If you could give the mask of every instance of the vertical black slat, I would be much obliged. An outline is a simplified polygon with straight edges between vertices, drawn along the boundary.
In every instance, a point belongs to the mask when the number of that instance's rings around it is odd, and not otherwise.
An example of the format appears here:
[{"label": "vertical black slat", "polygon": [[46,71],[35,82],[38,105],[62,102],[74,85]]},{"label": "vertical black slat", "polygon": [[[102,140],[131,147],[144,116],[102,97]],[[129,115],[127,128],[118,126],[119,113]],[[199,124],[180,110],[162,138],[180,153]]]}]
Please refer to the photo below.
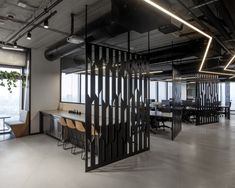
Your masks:
[{"label": "vertical black slat", "polygon": [[102,112],[100,112],[100,102],[102,99],[102,83],[103,75],[102,77],[103,69],[103,61],[102,57],[99,56],[103,55],[99,52],[101,51],[102,53],[101,47],[100,47],[97,45],[95,45],[95,60],[98,70],[96,68],[96,79],[98,83],[98,85],[96,85],[96,87],[98,91],[96,96],[95,113],[95,117],[99,117],[95,119],[94,129],[98,132],[98,136],[95,136],[94,142],[95,144],[95,152],[96,156],[98,153],[98,161],[100,161],[99,156],[99,151],[100,151],[99,147],[99,143],[100,139],[99,140],[100,133],[99,135],[100,125],[100,114],[102,114]]},{"label": "vertical black slat", "polygon": [[112,123],[114,134],[113,132],[113,136],[114,136],[112,141],[113,145],[112,150],[114,160],[116,158],[117,158],[118,153],[117,152],[117,141],[116,128],[118,124],[118,114],[119,110],[118,101],[118,97],[116,88],[116,84],[117,74],[119,67],[117,58],[118,58],[117,50],[113,50],[112,54],[113,56],[113,70],[112,87],[112,93],[113,99],[112,97],[112,102],[113,108],[112,106],[113,115],[113,119]]},{"label": "vertical black slat", "polygon": [[119,131],[118,129],[119,137],[119,149],[118,147],[119,153],[119,157],[120,159],[123,155],[124,157],[124,149],[125,131],[125,124],[124,120],[125,112],[124,93],[125,94],[123,89],[122,89],[124,85],[124,67],[125,69],[124,60],[124,52],[121,52],[120,55],[120,62],[122,65],[119,74],[120,80],[120,84],[119,86],[121,99],[120,104],[121,111],[120,114],[121,118],[120,116]]},{"label": "vertical black slat", "polygon": [[[149,151],[150,147],[150,101],[148,101],[147,106],[147,111],[146,116],[147,114],[147,122],[144,123],[146,123],[146,127],[148,128],[146,128],[148,140],[148,148],[147,148]],[[149,65],[148,67],[149,63],[148,65],[149,61],[149,57],[147,61],[146,57],[145,56],[145,68],[148,74],[149,72]],[[148,86],[150,88],[150,78],[149,73],[147,78]],[[147,97],[149,100],[150,96],[150,90],[149,88],[148,91],[148,97]]]},{"label": "vertical black slat", "polygon": [[146,115],[144,114],[145,112],[144,108],[146,107],[143,104],[143,100],[140,101],[140,97],[143,96],[142,89],[142,72],[145,71],[143,68],[144,67],[143,62],[140,62],[139,69],[139,100],[138,98],[139,102],[139,117],[140,121],[139,138],[139,147],[141,151],[143,149],[142,140],[144,131],[146,128],[146,124],[144,120]]},{"label": "vertical black slat", "polygon": [[[114,107],[115,115],[115,120],[113,125],[114,129],[114,133],[113,146],[113,159],[117,159],[118,157],[118,135],[117,130],[119,122],[119,105],[118,88],[118,84],[117,82],[119,74],[119,70],[122,65],[115,67],[115,78],[113,82],[115,82],[114,85],[116,87],[112,89],[115,91],[115,103]],[[116,50],[114,52],[114,64],[119,64],[118,57],[119,59],[119,52],[120,51]]]},{"label": "vertical black slat", "polygon": [[139,116],[141,114],[139,113],[140,107],[139,99],[137,98],[139,98],[138,85],[138,77],[139,69],[138,62],[139,56],[136,56],[136,66],[135,64],[136,69],[134,70],[136,70],[135,85],[135,99],[136,97],[135,102],[135,107],[136,113],[135,111],[136,119],[136,126],[137,124],[136,129],[136,151],[139,151],[139,137],[140,121],[139,117],[140,118]]},{"label": "vertical black slat", "polygon": [[[115,137],[114,133],[113,116],[113,110],[112,103],[110,101],[114,100],[113,99],[113,96],[110,96],[109,100],[109,139],[111,155],[110,154],[111,160],[114,160],[113,148],[115,147],[114,141]],[[110,76],[109,80],[111,79],[112,81],[112,77],[115,69],[113,63],[113,50],[112,48],[109,52],[110,62],[110,68],[111,74],[108,76]],[[110,90],[110,86],[109,87],[109,92]],[[108,84],[110,85],[110,83]]]},{"label": "vertical black slat", "polygon": [[127,56],[127,64],[126,62],[127,69],[126,67],[127,75],[127,102],[126,101],[127,105],[127,134],[128,150],[128,155],[130,154],[132,142],[131,144],[131,138],[130,123],[131,119],[130,114],[130,103],[131,91],[130,87],[131,89],[131,84],[132,74],[130,64],[130,53],[128,53]]},{"label": "vertical black slat", "polygon": [[130,75],[129,90],[129,98],[130,96],[129,101],[130,105],[129,109],[130,111],[129,115],[130,119],[129,124],[130,122],[130,154],[134,153],[133,152],[133,126],[134,126],[133,119],[133,72],[134,74],[133,67],[133,63],[132,54],[130,54]]},{"label": "vertical black slat", "polygon": [[[108,49],[108,61],[105,72],[105,98],[106,108],[105,113],[107,113],[108,111],[108,117],[106,117],[106,122],[108,118],[108,121],[109,119],[109,110],[110,106],[109,104],[110,96],[109,92],[110,88],[110,71],[112,64],[112,62],[110,54],[111,49]],[[109,120],[106,128],[106,136],[105,134],[106,140],[106,160],[109,161],[111,160],[111,151],[110,132],[110,127],[111,127]]]},{"label": "vertical black slat", "polygon": [[86,118],[85,116],[86,120],[86,151],[85,166],[86,171],[88,171],[89,165],[88,160],[89,162],[88,152],[89,152],[91,137],[91,133],[90,135],[91,129],[91,96],[89,96],[88,91],[88,70],[90,66],[91,54],[91,45],[87,43],[86,44],[86,77],[85,81],[86,83]]},{"label": "vertical black slat", "polygon": [[[134,135],[135,137],[135,132],[134,134],[135,130],[135,106],[134,91],[134,83],[135,77],[134,62],[133,62],[134,60],[132,59],[131,64],[132,74],[131,89],[131,100],[132,98],[131,105],[131,122],[132,126],[131,124],[132,144],[132,152],[133,154],[135,152],[134,147],[135,139]],[[135,57],[131,57],[133,58]]]},{"label": "vertical black slat", "polygon": [[[147,77],[148,76],[144,75],[144,98],[145,104],[147,102],[146,98],[147,100],[147,88],[148,90],[147,85],[147,81],[148,83]],[[147,148],[148,147],[148,143],[147,140],[148,142],[147,138],[148,136],[145,131],[144,142],[144,148]],[[146,120],[146,117],[145,118]]]},{"label": "vertical black slat", "polygon": [[[106,102],[106,98],[103,97],[103,94],[102,97],[102,119],[101,132],[100,130],[101,136],[99,140],[99,163],[104,163],[106,159],[106,154],[105,156],[106,150],[106,118],[106,106],[107,108]],[[106,65],[108,60],[107,59],[106,48],[102,47],[102,57],[105,63],[106,64],[102,66],[105,66],[107,69],[107,66]],[[105,68],[102,72],[102,84],[101,89],[104,94],[105,91],[103,87],[106,84],[104,83],[103,82],[103,76],[105,80],[105,75],[106,71]]]},{"label": "vertical black slat", "polygon": [[124,156],[128,155],[127,154],[127,146],[128,138],[127,134],[128,136],[127,121],[127,107],[128,109],[127,100],[127,66],[126,62],[127,58],[127,53],[124,54],[124,59],[122,63],[123,63],[123,72],[124,80],[123,85],[124,83],[123,87],[124,89],[122,90],[124,97],[124,103],[123,101],[125,110],[124,113],[124,120],[123,124],[124,128],[123,137],[124,141],[123,144]]},{"label": "vertical black slat", "polygon": [[[134,78],[134,89],[133,87],[134,91],[133,90],[134,94],[134,104],[133,102],[134,108],[134,124],[135,122],[134,129],[134,149],[136,153],[138,150],[138,139],[137,135],[138,130],[137,115],[137,111],[138,107],[136,103],[137,101],[136,102],[137,94],[136,96],[137,86],[137,66],[135,62],[134,66],[135,75]],[[135,61],[137,60],[136,54],[135,56]]]},{"label": "vertical black slat", "polygon": [[[118,73],[117,80],[118,80],[117,87],[118,99],[118,103],[119,109],[117,115],[118,122],[119,123],[115,124],[115,128],[116,134],[115,134],[117,137],[117,158],[119,158],[121,153],[120,147],[121,143],[121,135],[120,131],[121,127],[121,113],[122,109],[121,102],[122,104],[121,91],[121,75],[122,67],[123,65],[121,64],[120,68],[118,70],[117,75]],[[120,51],[117,52],[117,56],[116,60],[119,62],[117,63],[121,63],[120,58],[121,60]]]},{"label": "vertical black slat", "polygon": [[[99,122],[99,115],[97,111],[98,111],[99,105],[97,108],[97,101],[98,97],[96,95],[96,87],[97,87],[95,82],[96,76],[96,70],[98,63],[96,57],[97,50],[97,46],[95,45],[93,45],[92,51],[92,60],[91,75],[91,94],[93,102],[92,109],[92,117],[94,121],[92,122],[94,127],[96,127],[97,123],[97,118]],[[91,152],[90,150],[91,156],[91,166],[95,166],[95,159],[96,155],[95,146],[95,140],[92,136],[91,145]]]}]

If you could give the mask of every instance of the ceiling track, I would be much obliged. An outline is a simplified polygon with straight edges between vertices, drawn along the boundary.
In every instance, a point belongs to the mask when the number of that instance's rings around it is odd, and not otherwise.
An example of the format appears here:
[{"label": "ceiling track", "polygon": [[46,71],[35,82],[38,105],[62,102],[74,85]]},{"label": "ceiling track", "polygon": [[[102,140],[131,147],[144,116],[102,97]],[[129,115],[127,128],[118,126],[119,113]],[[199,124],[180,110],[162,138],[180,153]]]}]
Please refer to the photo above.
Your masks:
[{"label": "ceiling track", "polygon": [[56,1],[48,7],[36,17],[31,21],[23,27],[12,36],[6,41],[6,43],[10,43],[10,42],[14,41],[15,38],[21,34],[19,33],[21,33],[25,30],[31,26],[45,15],[51,10],[63,1],[64,0],[58,0]]},{"label": "ceiling track", "polygon": [[35,25],[29,29],[24,32],[15,39],[15,41],[18,41],[20,39],[29,32],[30,32],[37,27],[43,23],[44,21],[49,19],[54,16],[57,12],[58,11],[52,11],[54,12],[50,13],[50,15],[46,17]]},{"label": "ceiling track", "polygon": [[[54,32],[60,34],[67,36],[71,35],[70,34],[70,33],[58,30],[59,29],[50,28],[50,27],[46,29],[42,26],[41,25],[33,24],[31,25],[33,26],[37,25],[38,28]],[[13,18],[11,18],[4,16],[0,16],[0,20],[8,20],[15,23],[22,24],[28,24],[29,22],[24,21]]]}]

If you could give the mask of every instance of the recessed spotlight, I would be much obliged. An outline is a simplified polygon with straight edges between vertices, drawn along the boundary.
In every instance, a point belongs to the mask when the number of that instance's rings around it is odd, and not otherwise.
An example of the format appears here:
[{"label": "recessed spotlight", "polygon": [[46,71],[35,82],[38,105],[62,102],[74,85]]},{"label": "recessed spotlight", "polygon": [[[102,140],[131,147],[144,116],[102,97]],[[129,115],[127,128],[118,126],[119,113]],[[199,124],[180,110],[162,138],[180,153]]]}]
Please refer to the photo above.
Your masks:
[{"label": "recessed spotlight", "polygon": [[31,33],[29,31],[27,34],[27,39],[30,40],[31,40]]},{"label": "recessed spotlight", "polygon": [[46,29],[50,28],[49,27],[49,24],[47,18],[44,22],[44,26],[42,26]]},{"label": "recessed spotlight", "polygon": [[15,18],[15,14],[10,12],[8,14],[7,12],[7,17],[11,19],[14,19]]},{"label": "recessed spotlight", "polygon": [[27,7],[27,4],[23,2],[20,1],[16,4],[20,7],[25,8]]},{"label": "recessed spotlight", "polygon": [[17,42],[15,41],[13,45],[14,48],[17,48]]}]

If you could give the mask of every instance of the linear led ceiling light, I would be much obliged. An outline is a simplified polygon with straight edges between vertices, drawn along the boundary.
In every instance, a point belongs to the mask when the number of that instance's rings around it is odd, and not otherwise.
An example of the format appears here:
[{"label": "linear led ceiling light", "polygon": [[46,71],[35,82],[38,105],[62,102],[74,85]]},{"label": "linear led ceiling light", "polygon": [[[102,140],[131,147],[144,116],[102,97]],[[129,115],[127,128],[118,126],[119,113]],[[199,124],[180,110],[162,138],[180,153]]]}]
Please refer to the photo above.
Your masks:
[{"label": "linear led ceiling light", "polygon": [[231,79],[235,78],[235,75],[229,78],[230,79]]},{"label": "linear led ceiling light", "polygon": [[224,70],[226,71],[235,72],[235,70],[229,69],[227,68],[234,62],[235,58],[235,54],[230,60],[226,66],[225,66]]},{"label": "linear led ceiling light", "polygon": [[208,53],[210,47],[213,39],[210,35],[206,33],[189,23],[176,15],[164,8],[154,2],[150,0],[142,0],[145,2],[154,7],[160,11],[173,18],[189,27],[195,31],[199,33],[207,38],[208,38],[208,42],[202,61],[199,70],[199,72],[213,74],[226,75],[230,75],[232,74],[222,73],[208,71],[204,71],[202,70],[204,66]]}]

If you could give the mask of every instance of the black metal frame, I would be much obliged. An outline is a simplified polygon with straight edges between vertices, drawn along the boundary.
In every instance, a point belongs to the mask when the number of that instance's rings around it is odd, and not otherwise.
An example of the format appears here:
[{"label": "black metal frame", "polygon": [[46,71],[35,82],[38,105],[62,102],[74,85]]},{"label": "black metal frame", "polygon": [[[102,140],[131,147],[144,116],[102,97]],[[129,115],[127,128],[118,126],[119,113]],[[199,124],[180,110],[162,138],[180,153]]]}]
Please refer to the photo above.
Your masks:
[{"label": "black metal frame", "polygon": [[[149,121],[149,91],[148,62],[147,58],[139,55],[127,52],[92,44],[87,43],[86,48],[86,56],[87,60],[86,67],[86,85],[90,82],[90,88],[86,87],[86,160],[85,167],[86,171],[89,171],[136,154],[149,150],[150,146]],[[98,133],[96,137],[92,132],[92,125]],[[95,85],[95,79],[98,79],[98,85]],[[110,85],[112,88],[112,93],[110,93]],[[89,81],[88,79],[88,75],[90,75]]]},{"label": "black metal frame", "polygon": [[219,103],[218,95],[219,79],[217,75],[207,74],[197,74],[196,77],[196,125],[201,125],[206,124],[215,123],[219,122],[219,117],[218,110],[219,106],[218,101]]}]

